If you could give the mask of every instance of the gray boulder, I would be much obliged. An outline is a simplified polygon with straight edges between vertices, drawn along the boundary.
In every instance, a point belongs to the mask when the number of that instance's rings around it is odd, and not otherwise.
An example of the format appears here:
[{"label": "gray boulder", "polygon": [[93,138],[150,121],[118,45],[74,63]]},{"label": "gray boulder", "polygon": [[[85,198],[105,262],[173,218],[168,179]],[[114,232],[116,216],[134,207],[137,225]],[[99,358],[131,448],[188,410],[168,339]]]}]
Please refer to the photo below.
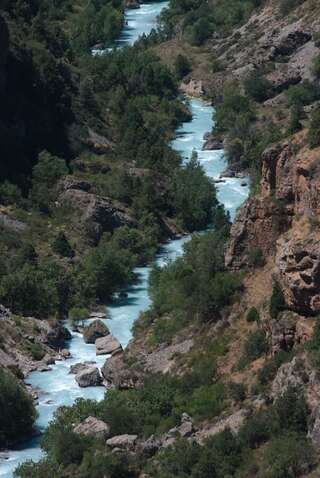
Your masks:
[{"label": "gray boulder", "polygon": [[110,354],[112,355],[122,350],[122,347],[120,343],[115,337],[110,334],[108,336],[104,337],[98,338],[95,343],[96,347],[96,354],[99,355],[105,355]]},{"label": "gray boulder", "polygon": [[87,361],[83,363],[77,363],[73,365],[70,366],[69,374],[77,374],[89,368],[90,367],[95,366],[95,362],[89,361]]},{"label": "gray boulder", "polygon": [[80,387],[82,387],[97,386],[101,384],[102,380],[100,373],[97,367],[94,367],[90,366],[81,371],[76,375],[75,379]]},{"label": "gray boulder", "polygon": [[89,344],[94,344],[98,338],[104,337],[110,334],[109,330],[105,324],[100,320],[95,320],[88,325],[84,327],[83,332],[83,337],[85,342]]},{"label": "gray boulder", "polygon": [[124,435],[118,435],[111,438],[106,441],[107,446],[111,448],[126,449],[132,449],[136,443],[137,441],[138,436],[136,435],[122,434]]},{"label": "gray boulder", "polygon": [[91,436],[104,439],[109,435],[110,431],[110,426],[101,420],[91,416],[88,417],[74,428],[74,432],[81,435]]}]

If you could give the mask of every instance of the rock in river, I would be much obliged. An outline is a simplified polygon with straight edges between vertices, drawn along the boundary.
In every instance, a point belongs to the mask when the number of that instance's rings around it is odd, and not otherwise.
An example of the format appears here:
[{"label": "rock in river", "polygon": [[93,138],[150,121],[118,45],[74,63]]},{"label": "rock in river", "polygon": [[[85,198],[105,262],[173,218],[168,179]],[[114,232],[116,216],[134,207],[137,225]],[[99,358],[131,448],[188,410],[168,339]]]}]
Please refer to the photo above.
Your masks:
[{"label": "rock in river", "polygon": [[113,354],[123,349],[120,343],[115,337],[110,334],[108,336],[104,337],[98,338],[95,343],[96,345],[96,354],[98,355],[102,355]]},{"label": "rock in river", "polygon": [[87,367],[81,371],[76,375],[75,379],[80,387],[82,387],[97,386],[101,384],[102,380],[100,373],[97,367],[90,366],[88,367]]},{"label": "rock in river", "polygon": [[110,334],[109,330],[105,324],[100,320],[95,320],[83,329],[83,337],[85,342],[89,344],[94,344],[98,338],[104,337]]}]

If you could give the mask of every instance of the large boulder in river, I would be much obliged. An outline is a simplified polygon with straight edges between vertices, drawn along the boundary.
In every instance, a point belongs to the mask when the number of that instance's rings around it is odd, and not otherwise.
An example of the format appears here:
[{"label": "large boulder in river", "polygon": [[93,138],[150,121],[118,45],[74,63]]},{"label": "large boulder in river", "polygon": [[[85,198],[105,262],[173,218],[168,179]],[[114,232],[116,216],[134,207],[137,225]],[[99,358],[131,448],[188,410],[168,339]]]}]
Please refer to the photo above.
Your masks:
[{"label": "large boulder in river", "polygon": [[87,367],[81,371],[76,375],[75,379],[80,387],[82,387],[97,386],[101,384],[102,380],[100,373],[97,367],[96,367],[91,366]]},{"label": "large boulder in river", "polygon": [[95,343],[96,345],[96,354],[99,355],[103,355],[114,354],[122,350],[122,347],[120,343],[115,337],[110,334],[108,336],[100,338],[97,339]]},{"label": "large boulder in river", "polygon": [[81,372],[89,367],[95,366],[95,362],[89,361],[87,361],[83,363],[77,363],[73,365],[70,366],[69,373],[72,374],[77,374]]},{"label": "large boulder in river", "polygon": [[104,337],[110,334],[109,330],[105,324],[100,320],[95,320],[92,322],[83,329],[83,337],[85,342],[89,344],[94,344],[98,338]]},{"label": "large boulder in river", "polygon": [[106,439],[110,432],[110,426],[103,421],[96,418],[97,417],[88,416],[84,421],[79,424],[74,428],[74,432],[78,434],[88,436],[92,436],[96,438]]}]

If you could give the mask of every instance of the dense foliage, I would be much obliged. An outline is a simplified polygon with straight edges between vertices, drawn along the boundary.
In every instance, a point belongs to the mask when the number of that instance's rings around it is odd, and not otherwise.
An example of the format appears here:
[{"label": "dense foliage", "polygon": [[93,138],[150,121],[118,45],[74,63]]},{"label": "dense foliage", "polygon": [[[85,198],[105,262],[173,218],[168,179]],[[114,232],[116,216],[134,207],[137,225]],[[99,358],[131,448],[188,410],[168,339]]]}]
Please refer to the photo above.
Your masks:
[{"label": "dense foliage", "polygon": [[0,404],[1,408],[0,419],[0,448],[6,447],[28,436],[32,431],[36,415],[36,411],[33,402],[33,400],[21,386],[16,378],[10,373],[1,368],[0,371]]},{"label": "dense foliage", "polygon": [[200,46],[215,33],[224,35],[231,31],[232,28],[245,22],[249,17],[255,8],[259,7],[263,3],[262,0],[251,0],[244,2],[240,0],[216,0],[211,4],[197,0],[191,0],[187,1],[179,0],[171,0],[169,4],[169,8],[164,11],[162,15],[162,20],[164,31],[167,36],[173,35],[176,30],[177,23],[181,24],[183,34],[187,41],[193,45]]},{"label": "dense foliage", "polygon": [[[1,141],[0,201],[22,220],[22,226],[10,230],[4,227],[0,242],[1,261],[0,284],[0,301],[17,313],[46,317],[55,315],[65,316],[70,307],[89,305],[99,300],[106,300],[116,290],[134,279],[133,268],[150,260],[163,240],[170,234],[166,223],[171,220],[180,230],[191,231],[204,228],[212,221],[217,204],[214,187],[195,159],[181,169],[181,157],[169,146],[179,122],[190,119],[188,109],[177,98],[178,91],[175,77],[154,54],[139,46],[122,49],[93,57],[86,53],[95,41],[106,42],[117,36],[122,20],[122,4],[116,0],[108,3],[96,0],[90,2],[63,0],[56,2],[29,1],[23,4],[17,1],[4,4],[1,19],[1,31],[5,39],[8,71],[0,60],[1,94],[5,97],[0,114]],[[77,228],[77,214],[60,199],[59,181],[70,173],[89,182],[92,192],[121,202],[121,207],[129,208],[133,221],[110,234],[97,235],[95,226],[88,221],[83,229]],[[102,152],[88,147],[90,134],[106,145]],[[9,119],[16,116],[16,125],[27,134],[17,135]],[[29,258],[26,249],[30,245],[34,252]],[[186,61],[178,67],[186,72]],[[22,106],[16,115],[17,103]],[[14,69],[14,80],[9,77]]]}]

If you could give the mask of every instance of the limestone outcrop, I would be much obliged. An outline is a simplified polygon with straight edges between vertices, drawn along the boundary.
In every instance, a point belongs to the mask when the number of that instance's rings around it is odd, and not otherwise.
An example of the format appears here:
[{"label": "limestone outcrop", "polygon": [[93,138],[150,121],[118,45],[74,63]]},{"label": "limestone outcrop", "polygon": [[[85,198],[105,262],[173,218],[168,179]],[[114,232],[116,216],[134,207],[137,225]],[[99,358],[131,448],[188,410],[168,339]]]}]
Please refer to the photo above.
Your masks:
[{"label": "limestone outcrop", "polygon": [[109,330],[105,324],[99,319],[92,321],[89,325],[88,325],[83,328],[83,337],[85,342],[89,344],[94,344],[98,338],[104,337],[110,334]]}]

